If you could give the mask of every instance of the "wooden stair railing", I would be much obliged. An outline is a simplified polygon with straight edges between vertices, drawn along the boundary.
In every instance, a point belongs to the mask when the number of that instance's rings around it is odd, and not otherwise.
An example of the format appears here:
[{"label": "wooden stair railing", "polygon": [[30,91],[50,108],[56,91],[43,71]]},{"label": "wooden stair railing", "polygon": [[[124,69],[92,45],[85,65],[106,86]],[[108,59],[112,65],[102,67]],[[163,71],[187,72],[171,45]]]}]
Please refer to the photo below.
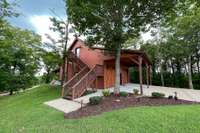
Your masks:
[{"label": "wooden stair railing", "polygon": [[68,81],[63,85],[62,96],[63,97],[64,97],[68,94],[69,94],[71,89],[72,89],[71,87],[77,83],[87,72],[89,72],[90,69],[88,65],[84,63],[81,59],[76,56],[73,52],[69,51],[68,54],[68,58],[66,58],[70,61],[74,62],[80,69],[80,71],[76,74]]},{"label": "wooden stair railing", "polygon": [[79,68],[84,68],[86,65],[88,68],[87,64],[84,63],[81,59],[76,56],[73,52],[69,51],[68,54],[68,59],[71,61],[76,63],[77,65],[78,63]]},{"label": "wooden stair railing", "polygon": [[63,89],[64,93],[63,91],[62,96],[64,97],[69,94],[69,93],[74,85],[79,81],[80,81],[81,78],[88,73],[90,69],[86,66],[80,71],[80,72],[75,75],[68,81],[63,85]]},{"label": "wooden stair railing", "polygon": [[103,68],[99,66],[101,65],[97,65],[92,69],[83,77],[82,78],[82,79],[73,86],[71,90],[72,91],[71,94],[72,92],[71,98],[72,100],[81,96],[92,83],[96,80],[98,75],[97,74],[96,72],[98,72],[100,68]]}]

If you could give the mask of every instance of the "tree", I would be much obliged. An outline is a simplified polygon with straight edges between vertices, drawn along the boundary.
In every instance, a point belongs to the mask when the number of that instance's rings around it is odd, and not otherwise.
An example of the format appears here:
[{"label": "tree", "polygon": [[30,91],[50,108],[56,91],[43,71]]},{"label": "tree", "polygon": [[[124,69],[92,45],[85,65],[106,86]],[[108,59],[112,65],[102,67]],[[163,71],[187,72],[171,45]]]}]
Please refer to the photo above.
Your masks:
[{"label": "tree", "polygon": [[24,89],[33,85],[36,80],[35,75],[38,69],[39,60],[38,53],[37,55],[41,42],[40,36],[39,36],[32,32],[27,30],[22,30],[18,28],[16,28],[12,26],[7,23],[3,23],[3,27],[0,30],[1,35],[0,42],[0,74],[1,79],[0,81],[1,89],[4,90],[10,91],[11,96],[15,90],[16,91],[20,89]]},{"label": "tree", "polygon": [[[69,28],[69,23],[68,18],[66,21],[57,19],[56,17],[51,17],[53,18],[50,18],[53,24],[53,26],[49,29],[51,29],[55,32],[59,33],[60,38],[59,39],[57,42],[55,41],[54,40],[55,44],[58,43],[62,44],[61,45],[61,50],[60,50],[62,61],[62,71],[63,69],[62,73],[61,86],[63,86],[63,85],[66,80],[66,64],[65,66],[66,62],[67,52],[68,42],[69,38],[68,37],[70,29]],[[53,40],[50,36],[48,37],[52,40]]]},{"label": "tree", "polygon": [[44,64],[44,66],[46,70],[45,78],[45,82],[48,83],[51,81],[54,76],[54,69],[55,71],[58,67],[59,69],[59,64],[61,64],[60,55],[57,53],[53,51],[47,52],[49,51],[42,51],[41,56],[42,60]]},{"label": "tree", "polygon": [[166,15],[174,10],[173,8],[177,3],[177,1],[171,0],[166,0],[164,1],[160,0],[156,1],[150,0],[146,1],[146,0],[135,1],[131,0],[100,0],[102,1],[96,0],[91,1],[81,0],[83,1],[77,0],[66,0],[67,12],[68,10],[69,20],[77,27],[75,27],[79,32],[87,37],[88,44],[92,45],[97,44],[103,45],[107,49],[112,49],[116,58],[115,65],[115,93],[119,93],[120,81],[120,62],[121,48],[123,48],[123,45],[128,39],[137,37],[141,31],[147,30],[147,24],[154,26],[158,23],[161,18],[163,19]]},{"label": "tree", "polygon": [[14,7],[18,4],[14,3],[10,3],[6,0],[0,0],[0,20],[4,18],[5,17],[9,17],[13,16],[17,17],[19,14],[15,11]]}]

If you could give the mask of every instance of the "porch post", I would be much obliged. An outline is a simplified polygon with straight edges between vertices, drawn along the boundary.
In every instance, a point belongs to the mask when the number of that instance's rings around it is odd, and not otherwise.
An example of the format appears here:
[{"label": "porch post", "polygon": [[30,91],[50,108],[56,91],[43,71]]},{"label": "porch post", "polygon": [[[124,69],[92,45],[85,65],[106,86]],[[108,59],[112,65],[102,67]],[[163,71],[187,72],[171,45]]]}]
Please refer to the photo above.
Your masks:
[{"label": "porch post", "polygon": [[98,82],[98,78],[96,78],[95,83],[95,90],[97,90]]},{"label": "porch post", "polygon": [[143,94],[143,88],[142,83],[143,85],[142,78],[143,80],[142,73],[142,58],[143,57],[139,56],[139,73],[140,87],[140,92],[142,96]]},{"label": "porch post", "polygon": [[73,60],[72,63],[72,74],[75,75],[74,64]]},{"label": "porch post", "polygon": [[149,68],[150,78],[150,85],[152,85],[152,66],[150,64]]},{"label": "porch post", "polygon": [[68,72],[69,64],[69,60],[67,60],[67,65],[66,70],[67,68],[66,73],[67,77],[66,75],[66,81],[68,81]]},{"label": "porch post", "polygon": [[149,88],[149,67],[147,63],[146,64],[146,78],[147,88]]}]

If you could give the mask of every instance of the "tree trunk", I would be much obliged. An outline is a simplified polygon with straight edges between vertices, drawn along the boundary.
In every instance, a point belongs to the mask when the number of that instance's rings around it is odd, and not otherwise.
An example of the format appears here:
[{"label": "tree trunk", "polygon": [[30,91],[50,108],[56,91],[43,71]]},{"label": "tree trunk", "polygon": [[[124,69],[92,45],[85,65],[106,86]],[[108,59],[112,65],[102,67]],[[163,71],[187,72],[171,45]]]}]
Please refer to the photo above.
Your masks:
[{"label": "tree trunk", "polygon": [[161,82],[162,86],[165,86],[164,79],[163,71],[162,64],[161,65],[160,75],[161,77]]},{"label": "tree trunk", "polygon": [[164,82],[163,69],[163,64],[160,60],[161,64],[160,62],[160,75],[161,81],[161,85],[164,86]]},{"label": "tree trunk", "polygon": [[13,95],[13,89],[11,89],[9,95]]},{"label": "tree trunk", "polygon": [[171,60],[171,66],[173,79],[172,82],[172,86],[175,86],[175,70],[174,65]]},{"label": "tree trunk", "polygon": [[200,59],[198,55],[197,56],[197,68],[199,74],[200,72]]},{"label": "tree trunk", "polygon": [[46,81],[44,82],[49,83],[50,81],[50,70],[47,70]]},{"label": "tree trunk", "polygon": [[191,65],[191,54],[188,58],[188,73],[189,87],[191,89],[193,89],[192,76],[192,72],[191,68],[192,70]]},{"label": "tree trunk", "polygon": [[160,75],[161,77],[161,85],[164,86],[165,86],[163,73],[162,70],[160,74],[162,75]]},{"label": "tree trunk", "polygon": [[120,45],[119,45],[116,51],[115,67],[115,81],[114,94],[119,94],[120,88],[120,63],[121,49]]},{"label": "tree trunk", "polygon": [[68,30],[69,22],[67,21],[65,32],[66,36],[65,34],[65,40],[63,52],[63,63],[62,70],[63,68],[62,75],[61,85],[62,89],[61,95],[63,98],[64,94],[64,87],[63,86],[66,80],[66,61],[67,51],[68,37]]}]

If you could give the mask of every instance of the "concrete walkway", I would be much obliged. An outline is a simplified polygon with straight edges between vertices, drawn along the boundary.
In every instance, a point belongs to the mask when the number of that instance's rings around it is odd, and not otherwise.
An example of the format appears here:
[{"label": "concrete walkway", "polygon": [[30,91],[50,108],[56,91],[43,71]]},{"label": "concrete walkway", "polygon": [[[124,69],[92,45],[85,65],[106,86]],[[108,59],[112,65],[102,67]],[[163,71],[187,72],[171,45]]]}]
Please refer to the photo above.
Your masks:
[{"label": "concrete walkway", "polygon": [[45,104],[56,109],[65,113],[68,113],[79,109],[80,107],[81,109],[81,104],[70,100],[62,99],[64,98],[61,98],[57,99],[43,103]]},{"label": "concrete walkway", "polygon": [[[170,95],[174,95],[174,92],[177,92],[179,100],[180,99],[192,101],[200,102],[200,90],[193,90],[187,89],[175,88],[156,86],[150,86],[148,89],[146,85],[143,85],[143,89],[145,97],[146,96],[151,96],[151,93],[154,92],[159,92],[164,93],[167,98]],[[83,104],[82,106],[85,106],[88,102],[89,104],[89,98],[95,96],[102,96],[102,90],[99,90],[95,93],[91,94],[72,100],[74,101],[63,99],[61,98],[50,101],[43,103],[45,104],[56,109],[65,113],[68,113],[77,110],[81,108],[81,101]],[[130,83],[123,86],[120,86],[120,91],[125,91],[129,93],[133,93],[133,89],[138,89],[139,91],[139,84],[132,84]],[[111,93],[112,92],[114,88],[109,88]]]},{"label": "concrete walkway", "polygon": [[77,110],[81,108],[81,102],[83,103],[82,106],[85,106],[88,102],[89,104],[89,98],[95,96],[102,96],[102,94],[101,90],[98,90],[98,91],[92,94],[87,95],[73,100],[72,102],[72,100],[68,100],[66,99],[60,98],[50,101],[44,103],[44,104],[54,108],[65,113],[69,113],[73,111]]},{"label": "concrete walkway", "polygon": [[[195,90],[180,88],[165,87],[157,86],[150,86],[148,89],[146,85],[143,85],[144,95],[149,96],[151,96],[151,93],[154,92],[159,92],[164,93],[167,98],[170,95],[174,95],[174,92],[177,92],[179,100],[180,99],[192,101],[200,102],[200,90]],[[124,85],[126,86],[121,86],[120,91],[133,92],[133,89],[138,89],[139,91],[139,84],[133,84],[129,83],[129,84]]]}]

